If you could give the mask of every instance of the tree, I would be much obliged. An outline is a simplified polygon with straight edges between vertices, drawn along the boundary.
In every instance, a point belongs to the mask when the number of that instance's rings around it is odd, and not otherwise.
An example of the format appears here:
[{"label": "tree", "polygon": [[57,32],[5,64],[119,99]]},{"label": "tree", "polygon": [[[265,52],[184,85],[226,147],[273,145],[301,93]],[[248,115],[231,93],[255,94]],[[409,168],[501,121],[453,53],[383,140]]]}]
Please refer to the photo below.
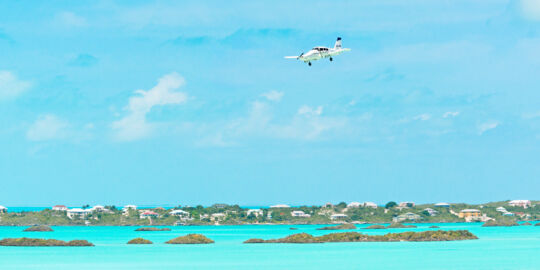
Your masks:
[{"label": "tree", "polygon": [[391,201],[389,202],[385,205],[386,210],[387,209],[388,209],[396,206],[397,204],[396,202],[392,201]]}]

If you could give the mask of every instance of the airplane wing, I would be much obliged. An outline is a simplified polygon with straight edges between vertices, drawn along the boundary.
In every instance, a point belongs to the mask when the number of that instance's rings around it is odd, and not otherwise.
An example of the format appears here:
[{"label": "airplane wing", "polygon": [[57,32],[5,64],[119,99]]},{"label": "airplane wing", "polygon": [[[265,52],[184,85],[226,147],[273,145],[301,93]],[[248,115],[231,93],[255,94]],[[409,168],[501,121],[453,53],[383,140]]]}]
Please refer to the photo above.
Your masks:
[{"label": "airplane wing", "polygon": [[300,57],[296,56],[286,56],[283,58],[288,59],[297,59]]}]

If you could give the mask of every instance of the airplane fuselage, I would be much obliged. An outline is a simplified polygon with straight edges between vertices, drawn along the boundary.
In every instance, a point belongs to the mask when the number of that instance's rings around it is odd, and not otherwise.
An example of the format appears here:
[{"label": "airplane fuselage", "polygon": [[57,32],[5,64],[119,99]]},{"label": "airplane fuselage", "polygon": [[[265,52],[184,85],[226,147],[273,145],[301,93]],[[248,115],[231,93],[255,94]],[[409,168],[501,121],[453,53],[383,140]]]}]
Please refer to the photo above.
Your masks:
[{"label": "airplane fuselage", "polygon": [[342,48],[336,49],[324,47],[316,47],[305,53],[298,58],[298,59],[303,61],[307,63],[313,61],[319,60],[325,58],[330,58],[334,56],[338,55],[346,51],[348,51],[348,49],[344,49]]}]

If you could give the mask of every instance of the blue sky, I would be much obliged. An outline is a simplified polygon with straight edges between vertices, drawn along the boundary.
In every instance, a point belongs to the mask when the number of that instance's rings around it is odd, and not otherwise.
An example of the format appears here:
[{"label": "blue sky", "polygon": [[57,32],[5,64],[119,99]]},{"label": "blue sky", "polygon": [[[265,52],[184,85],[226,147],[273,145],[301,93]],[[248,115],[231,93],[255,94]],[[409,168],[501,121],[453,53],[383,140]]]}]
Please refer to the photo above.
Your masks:
[{"label": "blue sky", "polygon": [[[540,180],[540,1],[397,1],[380,0],[374,1],[144,1],[0,1],[0,205],[95,204],[209,204],[218,202],[260,205],[277,203],[304,204],[346,201],[478,202],[511,199],[538,199]],[[286,55],[297,55],[317,45],[332,46],[337,36],[343,37],[343,45],[353,50],[330,61],[314,62],[312,68],[298,61],[282,59]]]}]

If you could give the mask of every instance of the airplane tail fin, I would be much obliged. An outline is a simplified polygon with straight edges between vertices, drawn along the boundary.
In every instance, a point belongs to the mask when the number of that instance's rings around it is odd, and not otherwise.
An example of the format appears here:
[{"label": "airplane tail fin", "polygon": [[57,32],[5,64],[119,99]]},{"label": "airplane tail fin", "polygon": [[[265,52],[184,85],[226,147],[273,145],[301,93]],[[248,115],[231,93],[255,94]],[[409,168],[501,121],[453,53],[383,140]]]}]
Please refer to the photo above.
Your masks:
[{"label": "airplane tail fin", "polygon": [[334,48],[335,49],[341,49],[342,47],[342,41],[341,37],[338,37],[335,43]]}]

